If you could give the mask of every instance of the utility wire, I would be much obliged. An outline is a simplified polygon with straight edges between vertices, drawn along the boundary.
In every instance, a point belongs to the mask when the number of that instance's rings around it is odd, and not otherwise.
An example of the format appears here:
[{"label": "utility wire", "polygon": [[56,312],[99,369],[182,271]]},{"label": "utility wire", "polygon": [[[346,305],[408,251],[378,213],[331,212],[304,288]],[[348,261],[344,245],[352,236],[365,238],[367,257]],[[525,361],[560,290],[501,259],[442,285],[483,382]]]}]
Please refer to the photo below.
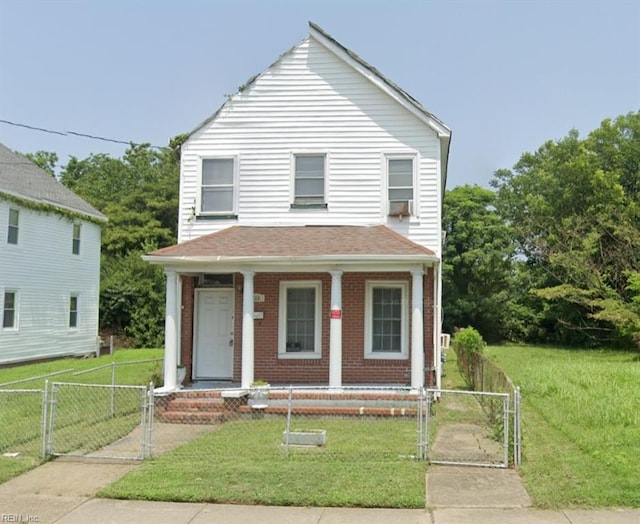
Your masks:
[{"label": "utility wire", "polygon": [[[13,126],[20,127],[36,131],[65,136],[71,135],[86,138],[120,144],[138,146],[142,144],[129,141],[124,141],[83,133],[72,131],[62,131],[52,130],[6,120],[0,118],[0,123],[8,124]],[[166,149],[162,146],[150,145],[150,147],[157,149]]]}]

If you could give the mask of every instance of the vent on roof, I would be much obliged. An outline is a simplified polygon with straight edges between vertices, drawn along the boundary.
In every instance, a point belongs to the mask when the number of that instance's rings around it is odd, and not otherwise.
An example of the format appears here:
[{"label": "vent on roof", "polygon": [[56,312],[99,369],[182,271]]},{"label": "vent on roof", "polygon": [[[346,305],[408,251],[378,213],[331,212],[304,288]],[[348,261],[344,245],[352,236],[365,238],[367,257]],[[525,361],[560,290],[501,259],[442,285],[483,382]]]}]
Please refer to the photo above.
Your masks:
[{"label": "vent on roof", "polygon": [[389,209],[388,216],[400,217],[409,216],[412,214],[413,200],[389,200]]}]

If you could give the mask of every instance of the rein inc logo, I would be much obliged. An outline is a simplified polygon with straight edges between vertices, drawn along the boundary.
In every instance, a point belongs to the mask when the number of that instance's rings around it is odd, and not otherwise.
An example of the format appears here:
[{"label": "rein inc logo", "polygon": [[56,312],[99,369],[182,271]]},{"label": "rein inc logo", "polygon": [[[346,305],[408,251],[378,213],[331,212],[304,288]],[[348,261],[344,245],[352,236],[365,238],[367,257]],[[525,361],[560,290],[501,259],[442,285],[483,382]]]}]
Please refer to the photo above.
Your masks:
[{"label": "rein inc logo", "polygon": [[36,515],[18,514],[0,514],[0,522],[5,523],[35,523],[40,522],[40,517]]}]

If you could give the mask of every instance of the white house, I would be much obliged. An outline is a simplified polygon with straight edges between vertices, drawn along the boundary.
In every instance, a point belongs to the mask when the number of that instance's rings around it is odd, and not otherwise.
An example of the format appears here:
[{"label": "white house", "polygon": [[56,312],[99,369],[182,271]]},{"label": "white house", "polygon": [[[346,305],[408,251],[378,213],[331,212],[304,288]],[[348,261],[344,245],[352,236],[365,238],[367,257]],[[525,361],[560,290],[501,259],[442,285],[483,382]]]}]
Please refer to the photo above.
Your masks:
[{"label": "white house", "polygon": [[21,155],[0,144],[0,365],[10,363],[72,355],[95,353],[97,347],[101,225],[107,218],[61,184],[56,179]]},{"label": "white house", "polygon": [[216,112],[193,131],[182,147],[178,244],[150,253],[145,260],[163,266],[167,275],[165,389],[176,387],[176,364],[185,364],[192,380],[229,380],[247,388],[255,378],[277,383],[325,384],[335,388],[349,384],[439,384],[441,312],[441,212],[451,133],[450,128],[399,87],[312,22],[308,37],[278,58],[269,68],[249,81]]}]

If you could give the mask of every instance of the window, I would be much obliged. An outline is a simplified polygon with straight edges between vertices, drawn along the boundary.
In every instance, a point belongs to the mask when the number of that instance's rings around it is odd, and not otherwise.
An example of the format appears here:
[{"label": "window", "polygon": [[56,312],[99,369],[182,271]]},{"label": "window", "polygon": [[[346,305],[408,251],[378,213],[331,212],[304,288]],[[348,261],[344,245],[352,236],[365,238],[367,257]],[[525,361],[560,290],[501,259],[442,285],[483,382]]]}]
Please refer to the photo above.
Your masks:
[{"label": "window", "polygon": [[387,158],[388,188],[389,215],[396,216],[408,215],[412,214],[412,205],[414,198],[414,162],[413,158],[408,158]]},{"label": "window", "polygon": [[73,329],[78,327],[78,295],[71,295],[69,303],[69,327]]},{"label": "window", "polygon": [[9,209],[8,234],[7,242],[10,244],[18,244],[19,220],[19,210],[13,209]]},{"label": "window", "polygon": [[294,157],[294,206],[309,207],[319,206],[326,207],[325,192],[325,155],[297,154]]},{"label": "window", "polygon": [[73,224],[73,230],[72,249],[72,253],[76,255],[80,254],[80,237],[81,225],[79,224]]},{"label": "window", "polygon": [[233,214],[235,209],[235,193],[234,189],[235,177],[235,158],[209,158],[202,160],[201,197],[201,212],[212,214]]},{"label": "window", "polygon": [[279,357],[284,358],[320,358],[321,350],[321,283],[317,281],[282,281],[280,285],[279,332]]},{"label": "window", "polygon": [[5,291],[4,294],[2,314],[2,329],[15,329],[17,326],[17,293],[14,291]]},{"label": "window", "polygon": [[365,300],[365,357],[377,359],[405,359],[408,355],[408,284],[404,282],[390,282],[370,281],[366,283]]}]

